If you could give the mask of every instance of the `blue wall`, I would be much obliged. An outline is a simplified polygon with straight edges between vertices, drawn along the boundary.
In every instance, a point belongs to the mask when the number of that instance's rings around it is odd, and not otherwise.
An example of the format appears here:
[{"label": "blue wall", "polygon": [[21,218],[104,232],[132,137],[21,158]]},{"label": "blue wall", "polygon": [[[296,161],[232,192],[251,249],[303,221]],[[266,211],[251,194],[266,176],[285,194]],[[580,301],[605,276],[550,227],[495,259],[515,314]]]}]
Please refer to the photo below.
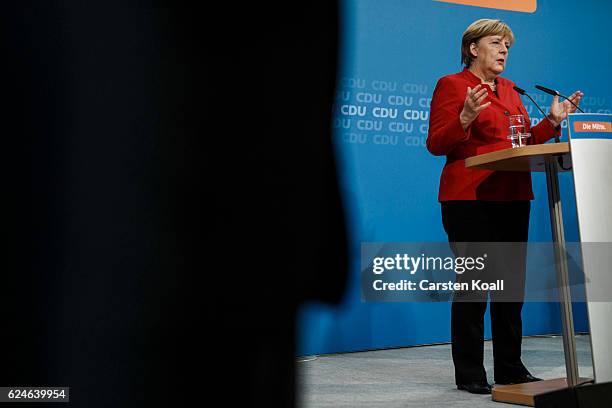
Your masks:
[{"label": "blue wall", "polygon": [[[532,88],[537,82],[570,93],[578,88],[586,93],[583,105],[586,111],[610,113],[612,108],[612,85],[607,75],[612,65],[612,53],[608,43],[608,23],[612,5],[599,1],[539,0],[535,13],[514,12],[445,3],[428,0],[345,0],[343,4],[344,20],[344,47],[340,80],[335,108],[335,141],[342,164],[341,177],[348,214],[354,256],[348,292],[342,305],[336,309],[314,304],[305,306],[300,314],[298,354],[315,354],[447,342],[450,338],[450,305],[443,303],[361,303],[359,283],[359,247],[361,242],[413,242],[446,241],[437,200],[438,180],[445,158],[431,156],[424,147],[429,113],[428,103],[437,79],[444,75],[460,71],[460,41],[463,30],[473,21],[480,18],[501,18],[510,25],[516,36],[504,75],[532,93],[547,109],[551,99]],[[561,332],[558,306],[553,303],[526,303],[523,314],[525,335]],[[533,177],[535,199],[533,203],[530,230],[530,241],[551,241],[545,178],[541,173]],[[561,174],[561,181],[567,240],[578,240],[571,174]],[[575,305],[575,326],[578,331],[586,331],[588,327],[584,305]],[[542,117],[529,101],[524,102],[535,124]],[[486,336],[491,336],[487,317]]]}]

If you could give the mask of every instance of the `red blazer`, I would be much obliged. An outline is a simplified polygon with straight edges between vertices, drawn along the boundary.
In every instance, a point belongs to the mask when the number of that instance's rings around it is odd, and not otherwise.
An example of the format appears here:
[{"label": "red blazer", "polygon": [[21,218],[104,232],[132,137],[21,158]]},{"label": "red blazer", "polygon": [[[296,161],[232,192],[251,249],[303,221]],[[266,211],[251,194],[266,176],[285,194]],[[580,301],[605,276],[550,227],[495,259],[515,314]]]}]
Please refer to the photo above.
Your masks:
[{"label": "red blazer", "polygon": [[447,159],[440,179],[439,201],[466,200],[503,201],[533,199],[531,184],[531,176],[529,172],[503,172],[479,169],[466,169],[465,159],[475,155],[511,147],[511,142],[507,139],[509,123],[508,115],[523,114],[532,135],[527,144],[542,144],[558,133],[547,120],[542,120],[536,127],[530,128],[530,120],[519,95],[513,90],[514,82],[501,77],[496,78],[497,97],[488,85],[483,84],[488,90],[488,95],[483,103],[491,101],[491,105],[479,114],[466,130],[462,128],[459,117],[463,107],[468,86],[473,88],[482,81],[466,68],[462,72],[446,76],[439,80],[434,91],[431,103],[427,148],[433,155],[446,155]]}]

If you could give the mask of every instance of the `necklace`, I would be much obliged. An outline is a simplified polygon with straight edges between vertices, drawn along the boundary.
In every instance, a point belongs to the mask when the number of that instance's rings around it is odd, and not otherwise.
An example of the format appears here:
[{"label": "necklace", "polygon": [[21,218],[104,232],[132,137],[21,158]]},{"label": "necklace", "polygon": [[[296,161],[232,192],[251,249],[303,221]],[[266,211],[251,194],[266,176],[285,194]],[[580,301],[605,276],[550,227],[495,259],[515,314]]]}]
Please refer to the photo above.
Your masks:
[{"label": "necklace", "polygon": [[484,81],[481,83],[489,85],[492,91],[495,92],[496,92],[496,85],[495,81],[490,82]]}]

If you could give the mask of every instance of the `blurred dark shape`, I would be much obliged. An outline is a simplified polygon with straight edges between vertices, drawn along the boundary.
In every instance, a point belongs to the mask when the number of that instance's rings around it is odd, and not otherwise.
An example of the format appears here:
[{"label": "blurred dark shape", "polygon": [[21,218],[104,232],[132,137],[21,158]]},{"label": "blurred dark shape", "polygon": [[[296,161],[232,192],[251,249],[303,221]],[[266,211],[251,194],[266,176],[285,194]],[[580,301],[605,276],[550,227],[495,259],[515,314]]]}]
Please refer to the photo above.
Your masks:
[{"label": "blurred dark shape", "polygon": [[3,133],[8,200],[13,209],[5,217],[11,242],[2,274],[3,360],[0,370],[0,386],[71,386],[71,407],[179,406],[195,402],[234,406],[292,406],[294,402],[295,312],[306,299],[335,303],[341,300],[347,272],[346,236],[330,130],[338,44],[338,10],[336,2],[318,1],[289,6],[279,1],[264,4],[192,5],[156,1],[38,1],[3,4],[2,21],[5,70]]},{"label": "blurred dark shape", "polygon": [[607,382],[603,383],[579,385],[579,386],[549,392],[534,396],[534,406],[537,408],[605,408],[610,406],[610,399],[612,396],[612,382]]}]

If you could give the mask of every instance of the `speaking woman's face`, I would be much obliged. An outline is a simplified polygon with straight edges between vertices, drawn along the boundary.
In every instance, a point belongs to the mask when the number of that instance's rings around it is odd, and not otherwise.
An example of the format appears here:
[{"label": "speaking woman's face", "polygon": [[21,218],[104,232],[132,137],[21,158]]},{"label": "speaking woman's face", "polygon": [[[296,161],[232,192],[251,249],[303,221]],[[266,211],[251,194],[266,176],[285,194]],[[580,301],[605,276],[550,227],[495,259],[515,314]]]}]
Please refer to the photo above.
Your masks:
[{"label": "speaking woman's face", "polygon": [[497,76],[501,74],[504,70],[507,62],[510,45],[509,39],[500,35],[482,37],[478,42],[471,45],[470,49],[475,58],[473,62],[478,70],[487,75]]}]

